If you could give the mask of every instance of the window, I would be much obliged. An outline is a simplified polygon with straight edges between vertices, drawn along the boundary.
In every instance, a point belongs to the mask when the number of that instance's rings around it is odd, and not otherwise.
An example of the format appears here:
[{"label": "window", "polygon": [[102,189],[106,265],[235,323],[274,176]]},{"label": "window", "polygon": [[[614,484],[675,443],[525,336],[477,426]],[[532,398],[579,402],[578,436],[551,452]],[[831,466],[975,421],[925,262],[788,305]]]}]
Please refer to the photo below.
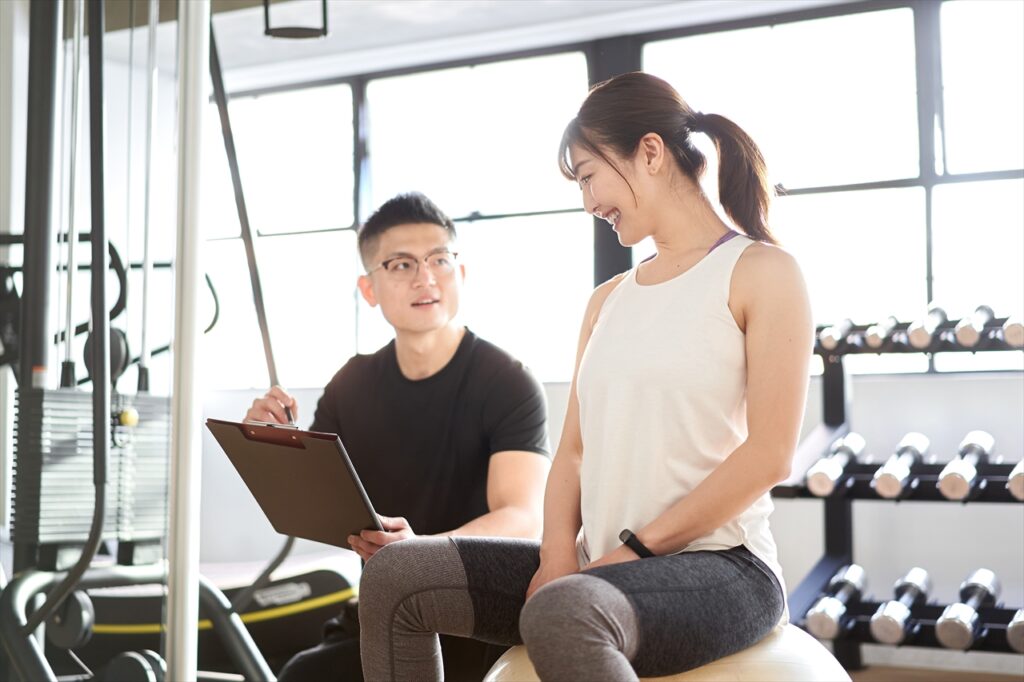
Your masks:
[{"label": "window", "polygon": [[[229,100],[229,111],[247,210],[256,245],[256,254],[279,380],[287,387],[322,386],[355,349],[353,288],[357,274],[354,232],[350,228],[354,221],[354,174],[352,98],[350,85],[340,84]],[[220,298],[220,321],[206,338],[208,357],[232,358],[209,367],[210,389],[264,387],[269,384],[266,365],[217,108],[209,106],[204,153],[204,190],[201,196],[205,236],[224,240],[209,243],[205,263]]]},{"label": "window", "polygon": [[592,218],[581,212],[561,215],[482,221],[458,225],[460,260],[465,263],[467,272],[462,308],[465,324],[483,337],[499,345],[526,364],[541,381],[570,381],[574,369],[579,331],[592,289],[593,271]]},{"label": "window", "polygon": [[918,176],[918,150],[913,13],[910,9],[895,9],[700,35],[650,43],[644,48],[644,69],[669,81],[696,110],[724,115],[745,129],[761,146],[774,180],[788,188],[842,184]]},{"label": "window", "polygon": [[[358,274],[354,233],[350,230],[257,239],[257,256],[271,339],[279,380],[288,388],[322,386],[355,350],[355,308],[353,292]],[[243,243],[239,240],[211,241],[206,252],[206,266],[217,289],[220,302],[220,322],[205,338],[207,359],[217,364],[209,366],[212,388],[262,388],[270,385]]]},{"label": "window", "polygon": [[372,81],[367,88],[372,209],[398,193],[413,190],[423,191],[452,217],[467,216],[474,212],[489,215],[572,208],[580,204],[574,188],[557,170],[556,153],[564,126],[574,116],[587,91],[586,61],[580,52],[541,57],[421,73]]},{"label": "window", "polygon": [[1021,34],[1024,23],[1024,3],[999,1],[943,2],[941,16],[942,79],[944,98],[946,158],[952,173],[1024,168],[1024,41]]},{"label": "window", "polygon": [[[353,168],[352,99],[350,86],[343,84],[229,100],[229,113],[251,230],[264,234],[308,231],[347,227],[354,223],[353,198],[354,173]],[[211,175],[208,220],[208,236],[235,236],[240,233],[217,107],[211,103],[206,131],[209,138],[204,146]]]},{"label": "window", "polygon": [[[968,315],[979,305],[989,305],[997,317],[1015,316],[1024,317],[1024,271],[1020,265],[1024,248],[1024,180],[1000,180],[989,182],[970,182],[941,185],[935,188],[933,196],[934,231],[933,237],[934,289],[936,302],[952,317]],[[1018,350],[1004,353],[983,353],[972,356],[961,354],[944,354],[936,357],[936,368],[949,371],[986,368],[997,369],[1024,369],[1024,359]]]}]

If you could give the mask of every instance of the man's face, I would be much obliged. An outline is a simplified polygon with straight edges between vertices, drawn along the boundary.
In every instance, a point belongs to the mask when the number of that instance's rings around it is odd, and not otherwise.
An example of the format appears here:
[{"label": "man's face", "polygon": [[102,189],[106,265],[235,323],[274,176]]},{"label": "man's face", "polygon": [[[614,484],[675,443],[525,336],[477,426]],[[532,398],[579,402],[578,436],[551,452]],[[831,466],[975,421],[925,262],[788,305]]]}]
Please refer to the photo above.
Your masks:
[{"label": "man's face", "polygon": [[[375,256],[366,264],[370,273],[359,277],[359,288],[365,300],[372,306],[379,305],[386,320],[399,332],[423,333],[442,328],[451,322],[457,313],[464,274],[462,266],[454,263],[451,269],[444,267],[445,255],[451,247],[448,231],[439,226],[428,222],[394,226],[379,236]],[[386,262],[390,267],[380,267]]]}]

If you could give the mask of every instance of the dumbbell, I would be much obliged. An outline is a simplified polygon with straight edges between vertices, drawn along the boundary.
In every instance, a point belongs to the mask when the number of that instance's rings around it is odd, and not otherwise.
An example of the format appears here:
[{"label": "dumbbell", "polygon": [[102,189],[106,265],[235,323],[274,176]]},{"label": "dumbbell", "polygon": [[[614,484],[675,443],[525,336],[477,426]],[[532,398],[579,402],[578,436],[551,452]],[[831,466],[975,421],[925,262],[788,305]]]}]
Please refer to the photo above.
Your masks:
[{"label": "dumbbell", "polygon": [[899,323],[896,317],[890,316],[885,320],[868,327],[865,333],[865,341],[868,347],[875,349],[881,348],[891,335]]},{"label": "dumbbell", "polygon": [[943,309],[934,305],[928,311],[924,319],[912,323],[908,328],[908,340],[910,345],[915,349],[922,350],[930,346],[935,335],[938,329],[948,321],[947,315]]},{"label": "dumbbell", "polygon": [[976,637],[979,624],[978,608],[984,606],[993,606],[1001,591],[1001,585],[996,575],[989,569],[977,569],[960,585],[960,602],[946,607],[935,625],[935,634],[940,643],[947,648],[965,650],[971,647]]},{"label": "dumbbell", "polygon": [[819,344],[826,350],[833,351],[847,338],[853,326],[853,321],[849,319],[845,319],[836,324],[824,327],[819,334]]},{"label": "dumbbell", "polygon": [[988,432],[977,430],[968,433],[960,444],[958,451],[958,457],[950,461],[943,469],[939,476],[938,487],[943,496],[951,500],[963,500],[968,496],[974,485],[977,475],[977,464],[986,462],[991,455],[994,447],[994,439]]},{"label": "dumbbell", "polygon": [[966,316],[959,321],[954,330],[955,339],[959,345],[969,348],[976,346],[984,337],[985,328],[994,318],[994,311],[988,305],[979,305],[970,316]]},{"label": "dumbbell", "polygon": [[1024,460],[1017,463],[1010,472],[1006,486],[1012,496],[1018,500],[1024,501]]},{"label": "dumbbell", "polygon": [[1024,653],[1024,609],[1018,609],[1008,626],[1006,632],[1007,642],[1012,649],[1020,653]]},{"label": "dumbbell", "polygon": [[893,499],[900,497],[911,473],[913,467],[920,462],[928,452],[930,445],[930,440],[923,434],[916,432],[909,432],[901,439],[894,454],[876,471],[873,477],[873,484],[876,491],[882,498]]},{"label": "dumbbell", "polygon": [[842,620],[846,612],[847,604],[860,598],[866,586],[866,574],[863,568],[855,563],[841,567],[830,580],[827,591],[806,613],[806,623],[808,631],[818,639],[834,639],[839,633]]},{"label": "dumbbell", "polygon": [[806,484],[811,493],[819,497],[826,497],[834,491],[836,481],[841,477],[847,465],[851,462],[856,462],[865,447],[865,439],[857,433],[851,432],[836,440],[831,446],[829,455],[820,459],[809,468],[806,475]]},{"label": "dumbbell", "polygon": [[1001,327],[996,333],[1006,344],[1013,348],[1024,348],[1024,323],[1019,317],[1013,316],[1006,319]]},{"label": "dumbbell", "polygon": [[883,603],[872,617],[870,623],[870,631],[876,641],[887,644],[899,644],[904,640],[912,607],[926,602],[932,586],[930,576],[924,568],[913,567],[895,583],[894,588],[896,599]]}]

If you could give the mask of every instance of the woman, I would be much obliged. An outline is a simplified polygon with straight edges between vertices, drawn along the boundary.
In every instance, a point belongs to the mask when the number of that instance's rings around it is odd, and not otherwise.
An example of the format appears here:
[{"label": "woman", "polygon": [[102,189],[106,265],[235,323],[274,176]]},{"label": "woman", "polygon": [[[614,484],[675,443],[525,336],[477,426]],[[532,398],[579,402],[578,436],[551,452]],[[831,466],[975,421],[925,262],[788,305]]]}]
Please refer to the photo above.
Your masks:
[{"label": "woman", "polygon": [[[804,408],[813,329],[804,282],[793,257],[775,246],[766,222],[770,194],[761,153],[750,137],[725,117],[693,111],[667,83],[647,74],[631,72],[594,87],[564,134],[559,156],[562,173],[580,184],[586,211],[608,221],[626,247],[652,236],[657,255],[596,289],[586,311],[564,429],[546,486],[543,542],[474,538],[429,538],[385,548],[367,563],[361,583],[362,658],[367,679],[432,679],[441,675],[435,632],[465,636],[501,644],[524,643],[540,678],[623,680],[678,673],[753,645],[785,619],[785,591],[767,518],[773,508],[767,492],[789,474]],[[719,201],[741,235],[721,219],[698,184],[707,162],[690,138],[697,132],[710,136],[719,152]]]}]

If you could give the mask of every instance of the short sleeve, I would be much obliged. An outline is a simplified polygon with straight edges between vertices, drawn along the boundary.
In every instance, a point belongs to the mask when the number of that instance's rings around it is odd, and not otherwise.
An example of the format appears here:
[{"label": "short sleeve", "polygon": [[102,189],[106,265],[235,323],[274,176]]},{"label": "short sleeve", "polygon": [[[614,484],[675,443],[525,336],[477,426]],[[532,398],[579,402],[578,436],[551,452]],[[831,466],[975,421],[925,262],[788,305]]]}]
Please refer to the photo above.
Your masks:
[{"label": "short sleeve", "polygon": [[483,422],[487,431],[490,454],[506,451],[528,451],[551,457],[551,451],[547,430],[547,407],[544,389],[528,369],[517,361],[503,368],[495,377],[484,403]]}]

